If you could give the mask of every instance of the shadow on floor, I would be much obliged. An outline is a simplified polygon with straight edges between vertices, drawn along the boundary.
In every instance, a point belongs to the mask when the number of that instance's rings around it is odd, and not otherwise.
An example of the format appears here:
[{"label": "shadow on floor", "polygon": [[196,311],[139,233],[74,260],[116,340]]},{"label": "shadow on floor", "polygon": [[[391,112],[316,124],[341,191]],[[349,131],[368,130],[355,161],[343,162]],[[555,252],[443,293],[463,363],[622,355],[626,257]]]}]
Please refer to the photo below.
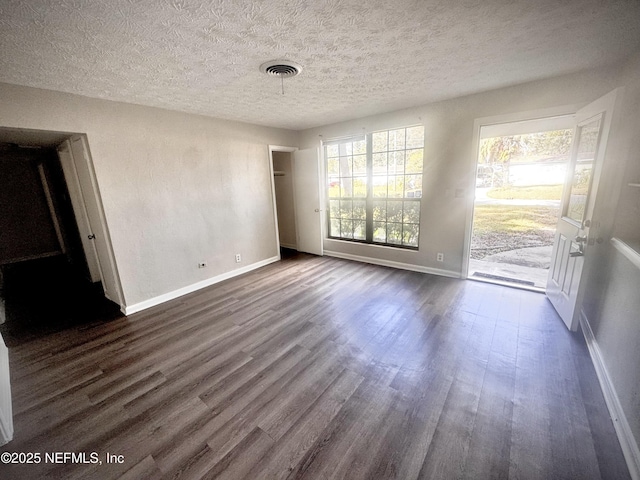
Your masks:
[{"label": "shadow on floor", "polygon": [[3,288],[0,292],[3,298],[6,318],[0,329],[6,345],[12,347],[73,327],[98,322],[106,322],[122,316],[117,305],[105,298],[100,284],[92,284],[82,277],[66,260],[63,255],[2,266]]}]

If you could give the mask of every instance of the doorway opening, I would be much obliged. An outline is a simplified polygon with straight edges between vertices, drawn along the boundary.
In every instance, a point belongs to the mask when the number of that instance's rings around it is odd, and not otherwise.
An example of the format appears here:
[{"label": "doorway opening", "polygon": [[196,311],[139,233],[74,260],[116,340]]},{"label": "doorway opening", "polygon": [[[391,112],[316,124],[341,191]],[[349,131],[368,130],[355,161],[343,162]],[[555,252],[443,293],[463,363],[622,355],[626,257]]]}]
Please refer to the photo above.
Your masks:
[{"label": "doorway opening", "polygon": [[6,344],[11,347],[81,324],[119,316],[119,305],[106,299],[102,282],[91,278],[88,257],[83,246],[82,232],[76,220],[76,210],[58,149],[73,134],[67,133],[2,128],[0,132],[0,245],[0,328]]},{"label": "doorway opening", "polygon": [[270,144],[269,149],[271,161],[273,202],[276,244],[279,250],[279,258],[282,259],[281,247],[291,250],[323,256],[323,230],[321,218],[321,207],[319,181],[319,151],[315,149],[300,150],[295,147],[275,146]]},{"label": "doorway opening", "polygon": [[274,182],[274,187],[277,222],[277,231],[278,235],[280,252],[281,256],[287,255],[289,252],[297,250],[296,227],[293,174],[293,160],[291,152],[279,151],[272,151],[272,159]]},{"label": "doorway opening", "polygon": [[555,232],[559,216],[564,182],[569,161],[573,135],[572,116],[550,118],[481,126],[477,156],[474,205],[469,256],[468,279],[504,284],[544,292],[550,265]]}]

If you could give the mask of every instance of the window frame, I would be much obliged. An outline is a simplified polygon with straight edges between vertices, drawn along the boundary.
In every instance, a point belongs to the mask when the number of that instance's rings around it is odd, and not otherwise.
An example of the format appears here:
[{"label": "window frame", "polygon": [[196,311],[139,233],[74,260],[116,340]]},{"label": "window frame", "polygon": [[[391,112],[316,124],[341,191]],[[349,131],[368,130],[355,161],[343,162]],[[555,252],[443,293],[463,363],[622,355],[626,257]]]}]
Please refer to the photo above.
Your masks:
[{"label": "window frame", "polygon": [[[422,216],[422,204],[424,185],[424,125],[420,124],[374,131],[363,135],[338,138],[323,142],[323,148],[325,176],[327,239],[415,251],[419,250],[420,230],[420,223]],[[353,149],[354,143],[365,142],[366,176],[366,196],[355,197],[353,179],[362,178],[362,174],[357,176],[352,163],[349,177],[342,175],[342,164],[338,163],[338,172],[333,175],[329,164],[330,160],[348,157],[352,162],[354,156]],[[345,236],[332,234],[332,220],[344,221],[341,203],[357,201],[365,204],[364,237],[356,238],[356,226],[352,224],[352,238]],[[388,190],[386,196],[374,196],[374,180],[375,176],[386,178],[385,184],[388,189],[390,177],[402,177],[403,192],[401,197],[389,196]],[[404,160],[401,174],[389,175],[389,153],[402,152]],[[420,150],[421,163],[419,171],[406,173],[407,152]],[[411,175],[420,175],[419,196],[407,197],[405,184],[406,178]],[[374,170],[374,153],[385,153],[387,171],[385,175],[376,174]],[[404,143],[401,149],[389,147],[389,133],[404,129]],[[417,127],[422,128],[422,138],[419,146],[413,145],[408,148],[407,142],[408,130]],[[398,203],[400,207],[400,222],[389,221],[387,208],[390,203]],[[387,134],[387,143],[384,151],[374,151],[374,135],[382,133]],[[396,224],[400,226],[400,244],[386,241],[389,237],[389,224]],[[406,221],[405,210],[409,203],[416,203],[418,207],[417,222]],[[351,143],[351,154],[338,151],[338,156],[328,157],[328,147],[336,145],[340,148]],[[416,233],[415,245],[405,243],[405,226],[414,226]],[[374,207],[376,202],[384,202],[385,221],[375,220]],[[385,241],[375,240],[375,223],[385,224]],[[343,178],[350,178],[352,183],[351,197],[342,196]],[[331,197],[332,178],[336,178],[340,189],[340,197]],[[332,201],[337,201],[340,206],[338,217],[332,215]],[[349,220],[355,223],[358,219],[353,218]],[[351,211],[352,216],[354,211],[352,202]]]}]

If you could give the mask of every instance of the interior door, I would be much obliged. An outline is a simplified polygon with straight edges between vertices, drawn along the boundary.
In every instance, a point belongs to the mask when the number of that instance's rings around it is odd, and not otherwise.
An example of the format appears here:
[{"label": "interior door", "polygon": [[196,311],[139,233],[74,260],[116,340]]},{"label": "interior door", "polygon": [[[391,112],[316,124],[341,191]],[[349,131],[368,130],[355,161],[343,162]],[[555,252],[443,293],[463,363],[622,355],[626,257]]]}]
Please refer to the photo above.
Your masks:
[{"label": "interior door", "polygon": [[92,232],[87,212],[84,203],[81,189],[73,157],[72,158],[70,141],[68,139],[58,147],[58,154],[67,186],[68,191],[80,237],[88,268],[89,278],[91,282],[97,282],[101,281],[101,274],[94,242],[90,239]]},{"label": "interior door", "polygon": [[598,227],[597,219],[592,218],[594,207],[596,201],[615,99],[615,92],[611,92],[577,112],[571,159],[565,183],[561,212],[557,227],[546,289],[546,293],[557,312],[570,330],[576,330],[579,323],[579,312],[582,299],[581,281],[585,261],[588,261],[588,251],[596,245],[595,238]]},{"label": "interior door", "polygon": [[297,238],[298,250],[317,255],[323,255],[322,213],[320,195],[319,153],[318,149],[297,150],[293,153],[294,163],[294,181],[295,203]]},{"label": "interior door", "polygon": [[123,305],[120,295],[119,281],[116,272],[115,261],[112,257],[112,253],[110,241],[97,184],[90,159],[88,147],[84,136],[73,136],[70,141],[72,157],[74,161],[83,199],[91,229],[91,233],[87,238],[94,242],[98,260],[103,289],[106,297],[119,305]]}]

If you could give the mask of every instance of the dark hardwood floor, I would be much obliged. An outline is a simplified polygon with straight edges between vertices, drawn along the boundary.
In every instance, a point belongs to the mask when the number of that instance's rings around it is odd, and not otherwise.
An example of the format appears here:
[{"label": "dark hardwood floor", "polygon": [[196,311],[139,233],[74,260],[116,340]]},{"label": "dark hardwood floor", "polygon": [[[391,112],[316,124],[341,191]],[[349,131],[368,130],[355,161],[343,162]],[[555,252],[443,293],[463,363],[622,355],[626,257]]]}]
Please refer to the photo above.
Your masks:
[{"label": "dark hardwood floor", "polygon": [[[149,478],[310,479],[334,478],[357,479],[626,479],[629,475],[581,333],[568,333],[544,295],[493,285],[421,274],[325,257],[294,255],[274,264],[129,317],[88,323],[24,342],[10,349],[16,438],[1,451],[42,453],[40,465],[0,465],[0,478],[139,479]],[[46,463],[45,452],[97,453],[102,464]],[[123,457],[123,462],[106,464],[106,453]]]}]

